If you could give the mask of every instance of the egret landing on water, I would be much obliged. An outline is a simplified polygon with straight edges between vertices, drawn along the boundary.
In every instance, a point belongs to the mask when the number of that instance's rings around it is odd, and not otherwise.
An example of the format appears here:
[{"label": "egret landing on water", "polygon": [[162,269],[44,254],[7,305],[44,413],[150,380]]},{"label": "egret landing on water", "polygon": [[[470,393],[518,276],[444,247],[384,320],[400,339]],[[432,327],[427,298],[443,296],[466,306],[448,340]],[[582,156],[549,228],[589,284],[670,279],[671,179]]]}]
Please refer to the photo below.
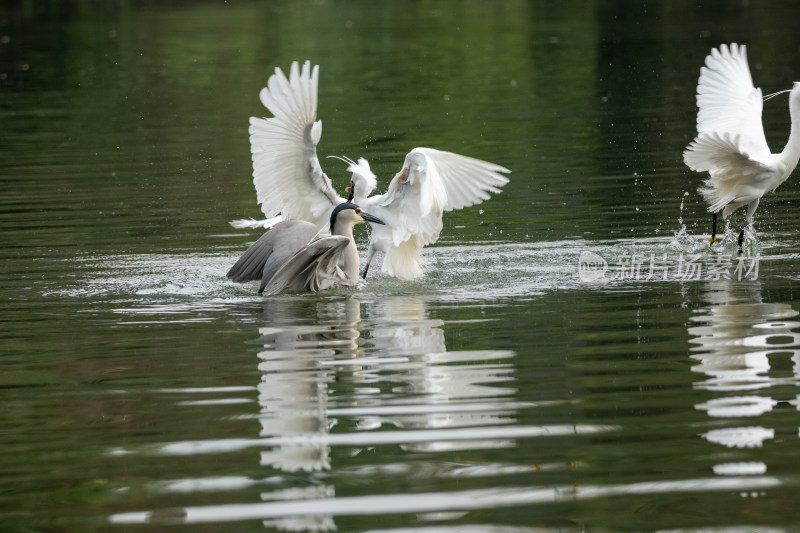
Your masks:
[{"label": "egret landing on water", "polygon": [[283,221],[275,225],[253,244],[227,273],[227,277],[237,282],[262,280],[258,292],[272,295],[287,291],[299,291],[314,292],[326,289],[336,284],[352,286],[358,284],[359,258],[352,231],[355,224],[366,222],[384,224],[381,220],[365,212],[353,203],[342,203],[333,210],[330,219],[330,236],[318,238],[318,229],[313,223],[297,220]]},{"label": "egret landing on water", "polygon": [[[697,136],[688,146],[683,155],[685,164],[694,171],[709,173],[699,191],[709,205],[708,211],[713,213],[711,244],[716,240],[717,215],[721,210],[723,220],[741,206],[748,205],[745,224],[738,238],[738,246],[742,246],[745,228],[750,224],[762,196],[769,191],[773,191],[788,178],[800,159],[800,82],[795,82],[792,89],[776,92],[762,99],[761,89],[754,87],[748,65],[745,45],[723,44],[706,57],[705,66],[701,68],[697,88]],[[761,117],[763,101],[783,92],[790,92],[789,107],[791,118],[791,129],[788,141],[782,152],[775,154],[771,153],[766,141]]]},{"label": "egret landing on water", "polygon": [[[373,195],[377,181],[366,160],[360,158],[357,162],[344,158],[352,175],[348,198],[385,222],[385,226],[373,226],[369,248],[367,269],[376,251],[384,251],[383,272],[404,279],[415,279],[423,275],[422,248],[438,239],[441,230],[443,213],[483,202],[508,182],[508,169],[492,163],[430,148],[416,148],[407,155],[402,168],[391,182],[385,195]],[[321,137],[322,123],[317,120],[318,66],[312,67],[307,60],[300,68],[297,62],[292,63],[289,78],[278,67],[260,94],[261,101],[274,116],[270,118],[250,118],[250,133],[254,184],[266,221],[233,220],[234,227],[270,227],[280,220],[302,219],[323,228],[335,206],[347,200],[336,193],[327,175],[322,171],[316,149]]]}]

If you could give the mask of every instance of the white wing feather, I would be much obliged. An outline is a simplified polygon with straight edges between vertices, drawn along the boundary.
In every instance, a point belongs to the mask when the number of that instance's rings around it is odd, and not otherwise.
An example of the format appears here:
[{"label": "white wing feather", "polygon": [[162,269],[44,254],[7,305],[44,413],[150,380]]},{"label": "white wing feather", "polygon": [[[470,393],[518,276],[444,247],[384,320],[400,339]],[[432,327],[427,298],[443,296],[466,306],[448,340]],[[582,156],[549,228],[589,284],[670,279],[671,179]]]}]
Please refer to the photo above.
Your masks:
[{"label": "white wing feather", "polygon": [[760,181],[770,179],[775,156],[770,153],[763,130],[762,117],[763,100],[761,90],[754,87],[747,61],[745,45],[722,44],[719,49],[712,49],[701,69],[697,89],[697,136],[687,147],[683,154],[686,165],[694,171],[710,173],[699,190],[709,205],[708,212],[717,212],[728,204],[753,201],[752,186]]},{"label": "white wing feather", "polygon": [[[407,156],[403,167],[391,182],[386,194],[368,197],[375,185],[375,178],[366,162],[352,163],[350,167],[359,197],[357,201],[365,210],[385,221],[387,226],[374,225],[370,247],[386,253],[382,270],[405,280],[417,278],[423,274],[421,248],[436,241],[442,228],[442,216],[444,212],[477,204],[487,199],[509,181],[502,173],[511,172],[504,167],[469,157],[428,148],[415,148]],[[233,221],[236,227],[270,226],[280,219],[300,219],[314,223],[320,228],[327,227],[331,209],[346,200],[336,194],[328,177],[322,172],[316,150],[321,134],[321,121],[316,121],[318,76],[318,66],[312,67],[307,60],[301,70],[297,62],[292,63],[289,78],[278,67],[260,94],[261,101],[274,116],[270,118],[250,118],[250,133],[254,183],[259,204],[269,221]]]},{"label": "white wing feather", "polygon": [[260,94],[261,101],[274,116],[270,118],[251,118],[249,128],[253,166],[253,181],[256,189],[258,202],[267,219],[281,214],[283,219],[299,219],[309,221],[322,228],[327,224],[331,209],[343,201],[335,192],[328,177],[323,173],[315,150],[321,136],[322,123],[316,120],[318,76],[318,66],[311,67],[307,60],[300,69],[297,62],[292,62],[289,79],[278,67]]},{"label": "white wing feather", "polygon": [[392,227],[393,239],[395,246],[413,236],[423,246],[436,242],[442,227],[442,216],[444,212],[477,204],[489,198],[491,193],[496,193],[510,180],[499,173],[509,173],[508,169],[492,163],[444,151],[420,147],[413,150],[407,155],[402,169],[392,180],[386,194],[369,198],[367,202],[380,208],[373,208],[374,214],[380,218],[382,213],[390,212],[394,215],[386,218],[399,219],[400,224],[387,221]]},{"label": "white wing feather", "polygon": [[385,221],[387,226],[373,226],[372,246],[386,253],[381,269],[386,273],[404,279],[413,279],[422,275],[424,267],[421,256],[421,247],[437,242],[442,226],[442,216],[444,212],[477,204],[489,198],[491,193],[496,193],[510,180],[501,174],[511,171],[499,165],[449,152],[426,148],[415,148],[406,157],[402,169],[392,180],[386,193],[362,200],[362,206],[369,212]]},{"label": "white wing feather", "polygon": [[[761,162],[752,160],[739,150],[739,136],[726,133],[702,133],[690,144],[684,158],[686,162],[694,171],[709,171],[709,177],[705,180],[699,191],[709,205],[707,210],[713,213],[721,210],[729,204],[739,202],[748,203],[761,196],[754,192],[753,186],[758,187],[761,180],[769,178],[772,174],[771,169]],[[727,218],[727,214],[723,214],[723,218]]]},{"label": "white wing feather", "polygon": [[507,168],[485,161],[453,153],[429,148],[417,148],[411,152],[424,154],[435,170],[442,182],[447,196],[447,204],[444,211],[449,211],[474,205],[490,198],[490,193],[499,193],[501,187],[508,183],[509,179],[500,174],[511,172]]},{"label": "white wing feather", "polygon": [[742,150],[751,157],[758,158],[769,153],[762,122],[763,99],[761,89],[754,87],[747,60],[745,44],[740,46],[734,43],[729,46],[722,44],[719,49],[713,49],[706,59],[706,66],[702,67],[697,88],[697,104],[698,108],[697,125],[698,134],[715,132],[720,133],[735,133],[740,135],[739,145]]}]

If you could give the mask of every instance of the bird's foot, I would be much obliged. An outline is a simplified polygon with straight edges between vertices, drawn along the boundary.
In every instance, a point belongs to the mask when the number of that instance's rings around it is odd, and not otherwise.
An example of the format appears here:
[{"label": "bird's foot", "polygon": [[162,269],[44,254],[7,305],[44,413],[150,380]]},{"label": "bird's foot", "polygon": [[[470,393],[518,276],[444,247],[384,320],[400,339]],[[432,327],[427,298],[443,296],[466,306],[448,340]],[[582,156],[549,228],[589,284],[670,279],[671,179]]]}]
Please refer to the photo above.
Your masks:
[{"label": "bird's foot", "polygon": [[717,240],[716,237],[712,237],[708,239],[709,243],[710,246],[714,244],[716,241]]}]

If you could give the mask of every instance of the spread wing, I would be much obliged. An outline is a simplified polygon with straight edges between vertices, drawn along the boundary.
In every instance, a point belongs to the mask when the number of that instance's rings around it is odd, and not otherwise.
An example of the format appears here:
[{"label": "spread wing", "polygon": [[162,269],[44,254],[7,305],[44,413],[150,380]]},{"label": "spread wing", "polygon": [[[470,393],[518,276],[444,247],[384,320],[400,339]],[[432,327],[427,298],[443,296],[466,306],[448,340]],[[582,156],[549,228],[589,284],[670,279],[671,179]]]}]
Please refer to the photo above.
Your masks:
[{"label": "spread wing", "polygon": [[442,216],[444,212],[477,204],[489,198],[491,193],[496,193],[510,180],[501,174],[511,172],[499,165],[449,152],[428,148],[416,148],[407,155],[402,169],[392,180],[386,194],[369,198],[363,207],[391,225],[393,243],[397,246],[413,236],[421,247],[433,243],[437,240],[442,227]]},{"label": "spread wing", "polygon": [[697,89],[697,136],[687,147],[683,155],[685,164],[694,171],[710,173],[700,191],[709,205],[708,210],[713,213],[718,211],[744,194],[742,188],[747,188],[757,180],[771,176],[769,165],[774,156],[770,153],[765,137],[762,122],[763,99],[761,90],[754,87],[747,62],[746,46],[734,44],[729,46],[722,44],[719,49],[712,49],[701,69]]},{"label": "spread wing", "polygon": [[292,256],[264,285],[263,294],[268,295],[275,295],[287,290],[316,292],[328,288],[337,282],[345,281],[346,277],[338,266],[338,262],[343,250],[347,247],[350,241],[346,236],[334,235],[321,238],[308,244]]},{"label": "spread wing", "polygon": [[701,68],[697,89],[697,130],[699,135],[706,133],[726,133],[739,135],[738,148],[748,158],[761,159],[769,154],[762,123],[762,115],[763,101],[761,89],[754,87],[747,61],[746,46],[734,44],[728,46],[723,44],[717,49],[712,49],[711,53],[706,57],[705,66]]},{"label": "spread wing", "polygon": [[292,62],[289,79],[278,67],[268,81],[267,85],[260,93],[261,102],[274,116],[270,118],[251,118],[249,130],[253,165],[253,180],[261,209],[268,219],[281,214],[284,219],[297,219],[309,221],[322,228],[327,222],[332,208],[344,201],[335,192],[328,177],[323,172],[315,150],[321,137],[322,123],[316,120],[318,77],[319,66],[312,67],[307,60],[301,70],[297,62]]}]

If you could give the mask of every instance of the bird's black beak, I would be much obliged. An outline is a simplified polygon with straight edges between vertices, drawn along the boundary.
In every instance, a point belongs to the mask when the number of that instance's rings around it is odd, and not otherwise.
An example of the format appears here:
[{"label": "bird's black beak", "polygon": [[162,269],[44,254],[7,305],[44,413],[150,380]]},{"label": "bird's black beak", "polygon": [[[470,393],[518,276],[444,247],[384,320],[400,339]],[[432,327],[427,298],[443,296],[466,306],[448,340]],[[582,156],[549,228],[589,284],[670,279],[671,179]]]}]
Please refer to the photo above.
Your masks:
[{"label": "bird's black beak", "polygon": [[362,219],[366,222],[374,223],[378,224],[385,225],[385,222],[384,222],[378,218],[363,211],[360,215]]}]

